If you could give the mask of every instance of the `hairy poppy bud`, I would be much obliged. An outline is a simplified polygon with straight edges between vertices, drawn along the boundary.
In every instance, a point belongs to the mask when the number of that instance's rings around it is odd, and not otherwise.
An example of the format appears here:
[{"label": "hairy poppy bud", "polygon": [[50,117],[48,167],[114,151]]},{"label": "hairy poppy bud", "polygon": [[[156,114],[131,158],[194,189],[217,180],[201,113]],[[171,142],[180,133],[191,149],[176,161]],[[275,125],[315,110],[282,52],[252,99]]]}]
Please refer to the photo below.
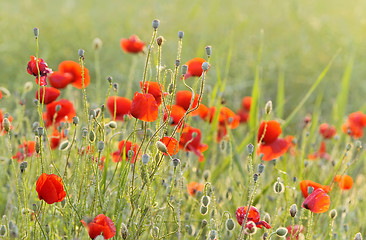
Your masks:
[{"label": "hairy poppy bud", "polygon": [[159,27],[160,21],[156,19],[154,21],[153,19],[152,26],[155,30]]},{"label": "hairy poppy bud", "polygon": [[254,174],[253,175],[253,179],[254,183],[256,183],[258,179],[259,175],[256,173]]},{"label": "hairy poppy bud", "polygon": [[206,219],[203,219],[201,225],[202,228],[204,228],[207,224],[208,223]]},{"label": "hairy poppy bud", "polygon": [[34,29],[33,27],[33,31],[35,38],[38,38],[39,34],[39,30],[36,26]]},{"label": "hairy poppy bud", "polygon": [[286,228],[282,227],[281,227],[277,229],[276,232],[277,236],[282,237],[286,236],[288,232],[288,230]]},{"label": "hairy poppy bud", "polygon": [[200,213],[203,215],[206,215],[208,211],[208,210],[207,206],[201,205],[200,209]]},{"label": "hairy poppy bud", "polygon": [[182,75],[185,75],[186,74],[188,70],[188,66],[186,65],[182,65],[181,69]]},{"label": "hairy poppy bud", "polygon": [[265,110],[266,114],[270,114],[272,110],[272,101],[270,100],[266,103],[265,108]]},{"label": "hairy poppy bud", "polygon": [[362,239],[362,234],[360,232],[356,234],[354,240],[362,240],[363,238]]},{"label": "hairy poppy bud", "polygon": [[284,185],[280,182],[276,182],[274,185],[274,192],[278,194],[283,193],[284,191]]},{"label": "hairy poppy bud", "polygon": [[176,159],[173,159],[172,163],[173,161],[173,166],[176,167],[180,164],[180,159],[174,158]]},{"label": "hairy poppy bud", "polygon": [[10,131],[10,125],[11,127],[10,122],[8,118],[4,118],[2,124],[5,131],[8,132]]},{"label": "hairy poppy bud", "polygon": [[160,152],[164,153],[168,153],[167,147],[166,146],[163,142],[159,141],[156,142],[156,147]]},{"label": "hairy poppy bud", "polygon": [[73,119],[73,123],[75,126],[79,124],[79,118],[76,116],[74,116]]},{"label": "hairy poppy bud", "polygon": [[83,58],[85,53],[86,52],[82,49],[79,49],[78,52],[79,57]]},{"label": "hairy poppy bud", "polygon": [[209,67],[209,63],[205,62],[203,62],[202,65],[202,69],[203,71],[207,71]]},{"label": "hairy poppy bud", "polygon": [[25,161],[23,162],[21,162],[19,168],[20,166],[20,170],[22,174],[23,173],[27,167],[28,163]]},{"label": "hairy poppy bud", "polygon": [[253,153],[254,149],[253,143],[252,145],[251,143],[247,145],[247,150],[249,155],[251,155]]},{"label": "hairy poppy bud", "polygon": [[226,227],[228,231],[232,231],[233,230],[235,226],[235,221],[234,223],[233,219],[229,218],[231,219],[227,219],[226,223]]},{"label": "hairy poppy bud", "polygon": [[66,140],[62,142],[59,147],[59,150],[64,151],[62,150],[67,150],[69,146],[69,142],[70,141]]},{"label": "hairy poppy bud", "polygon": [[179,31],[178,34],[178,38],[181,39],[184,37],[184,32],[183,31]]},{"label": "hairy poppy bud", "polygon": [[168,93],[171,94],[173,93],[174,88],[174,84],[172,83],[170,83],[168,87]]},{"label": "hairy poppy bud", "polygon": [[148,154],[143,154],[142,156],[142,160],[143,164],[147,164],[148,163],[150,158]]},{"label": "hairy poppy bud", "polygon": [[158,46],[161,46],[162,45],[164,40],[162,36],[159,36],[156,40]]},{"label": "hairy poppy bud", "polygon": [[123,223],[122,222],[121,229],[121,235],[123,239],[127,239],[128,234],[128,230],[125,224]]},{"label": "hairy poppy bud", "polygon": [[104,147],[105,147],[105,143],[103,141],[99,141],[97,144],[97,147],[98,151],[101,151],[99,152],[103,151]]},{"label": "hairy poppy bud", "polygon": [[96,118],[96,111],[93,109],[92,108],[89,112],[89,116],[91,120],[92,119]]},{"label": "hairy poppy bud", "polygon": [[297,212],[297,206],[298,205],[294,204],[292,205],[291,205],[290,209],[290,213],[291,217],[295,218],[294,217],[296,216]]},{"label": "hairy poppy bud", "polygon": [[210,203],[210,197],[206,195],[204,195],[201,199],[201,201],[202,205],[207,207]]},{"label": "hairy poppy bud", "polygon": [[117,127],[117,123],[114,121],[110,121],[108,124],[108,125],[111,129],[115,129]]},{"label": "hairy poppy bud", "polygon": [[337,213],[336,209],[333,209],[331,210],[329,215],[331,219],[335,219],[337,217]]},{"label": "hairy poppy bud", "polygon": [[90,130],[89,135],[89,140],[90,142],[94,142],[96,137],[94,131],[92,130]]},{"label": "hairy poppy bud", "polygon": [[207,56],[210,57],[212,53],[212,47],[210,46],[206,46],[205,49]]},{"label": "hairy poppy bud", "polygon": [[95,38],[93,41],[93,47],[95,50],[99,50],[102,46],[102,44],[103,44],[101,39],[99,38]]}]

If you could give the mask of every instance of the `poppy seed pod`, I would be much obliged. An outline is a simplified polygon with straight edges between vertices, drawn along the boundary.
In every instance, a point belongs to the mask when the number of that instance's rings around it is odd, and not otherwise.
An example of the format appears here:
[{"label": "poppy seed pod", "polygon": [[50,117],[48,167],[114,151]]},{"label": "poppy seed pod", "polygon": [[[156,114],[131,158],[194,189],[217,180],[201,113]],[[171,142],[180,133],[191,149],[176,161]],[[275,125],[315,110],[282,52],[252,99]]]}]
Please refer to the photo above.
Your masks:
[{"label": "poppy seed pod", "polygon": [[61,105],[57,104],[55,108],[56,113],[60,111],[61,109]]},{"label": "poppy seed pod", "polygon": [[172,163],[173,161],[173,166],[176,167],[180,164],[180,159],[174,158],[176,159],[173,159]]},{"label": "poppy seed pod", "polygon": [[282,227],[278,228],[276,231],[276,235],[280,237],[283,237],[287,235],[288,231],[286,228]]},{"label": "poppy seed pod", "polygon": [[203,215],[206,215],[208,211],[208,210],[207,206],[201,205],[200,209],[200,213]]},{"label": "poppy seed pod", "polygon": [[331,219],[335,219],[337,217],[337,213],[336,209],[333,209],[331,210],[329,215]]},{"label": "poppy seed pod", "polygon": [[108,75],[107,80],[111,85],[112,83],[113,78],[110,76],[109,77]]},{"label": "poppy seed pod", "polygon": [[356,234],[354,240],[362,240],[363,239],[361,233],[360,232]]},{"label": "poppy seed pod", "polygon": [[226,227],[228,231],[232,231],[233,230],[235,226],[235,221],[234,223],[233,219],[229,218],[231,219],[227,219],[226,223]]},{"label": "poppy seed pod", "polygon": [[101,39],[99,38],[95,38],[93,41],[93,47],[95,50],[99,50],[102,46],[102,44],[103,44]]},{"label": "poppy seed pod", "polygon": [[210,57],[212,53],[212,47],[210,46],[206,46],[205,49],[207,56]]},{"label": "poppy seed pod", "polygon": [[152,23],[152,26],[154,29],[155,30],[159,27],[160,21],[156,19],[154,19]]},{"label": "poppy seed pod", "polygon": [[203,205],[207,207],[210,203],[210,197],[206,195],[204,195],[201,199],[202,206]]},{"label": "poppy seed pod", "polygon": [[128,234],[128,230],[125,224],[123,223],[122,222],[121,229],[121,235],[123,239],[127,239]]},{"label": "poppy seed pod", "polygon": [[294,217],[296,216],[297,212],[297,206],[298,205],[294,204],[292,205],[291,205],[290,209],[290,213],[291,217],[295,218]]},{"label": "poppy seed pod", "polygon": [[202,64],[202,69],[203,71],[207,71],[210,66],[209,63],[205,62],[203,63]]},{"label": "poppy seed pod", "polygon": [[184,32],[183,31],[179,31],[178,34],[178,38],[181,39],[184,37]]},{"label": "poppy seed pod", "polygon": [[127,153],[128,158],[130,159],[134,156],[135,152],[133,150],[129,150]]},{"label": "poppy seed pod", "polygon": [[86,52],[82,49],[79,49],[78,52],[79,57],[83,58],[85,53]]},{"label": "poppy seed pod", "polygon": [[103,141],[99,141],[97,144],[97,147],[98,151],[102,152],[105,146],[105,143]]},{"label": "poppy seed pod", "polygon": [[160,152],[164,153],[168,153],[167,147],[166,146],[163,142],[159,141],[156,142],[156,147]]},{"label": "poppy seed pod", "polygon": [[87,137],[88,131],[84,126],[82,129],[82,137],[85,138]]},{"label": "poppy seed pod", "polygon": [[33,27],[33,31],[35,38],[38,38],[39,34],[39,30],[36,26],[34,29]]},{"label": "poppy seed pod", "polygon": [[142,160],[143,164],[147,164],[148,163],[150,158],[148,154],[143,154],[142,156]]},{"label": "poppy seed pod", "polygon": [[79,123],[79,118],[76,116],[74,116],[73,119],[73,123],[76,127]]}]

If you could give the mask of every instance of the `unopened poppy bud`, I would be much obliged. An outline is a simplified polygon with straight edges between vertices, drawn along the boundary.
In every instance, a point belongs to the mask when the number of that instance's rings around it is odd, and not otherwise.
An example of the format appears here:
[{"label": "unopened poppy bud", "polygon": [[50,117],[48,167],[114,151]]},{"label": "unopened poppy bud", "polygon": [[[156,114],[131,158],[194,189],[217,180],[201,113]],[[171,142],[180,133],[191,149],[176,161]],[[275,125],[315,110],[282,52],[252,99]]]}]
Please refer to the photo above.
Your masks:
[{"label": "unopened poppy bud", "polygon": [[99,152],[103,151],[104,147],[105,147],[105,143],[103,141],[99,141],[97,144],[97,147],[98,151],[101,151]]},{"label": "unopened poppy bud", "polygon": [[42,127],[38,127],[38,131],[37,129],[38,133],[38,136],[43,136],[44,134],[44,128]]},{"label": "unopened poppy bud", "polygon": [[4,237],[6,235],[7,231],[6,226],[5,225],[1,225],[0,230],[0,236]]},{"label": "unopened poppy bud", "polygon": [[202,205],[207,207],[210,203],[210,197],[206,195],[204,195],[201,199],[201,201]]},{"label": "unopened poppy bud", "polygon": [[180,66],[180,62],[181,64],[180,60],[176,59],[178,60],[175,60],[175,65],[176,67]]},{"label": "unopened poppy bud", "polygon": [[117,91],[118,87],[118,83],[113,83],[113,90],[116,91]]},{"label": "unopened poppy bud", "polygon": [[360,232],[356,234],[354,240],[362,240],[363,238],[362,239],[362,234]]},{"label": "unopened poppy bud", "polygon": [[247,145],[247,150],[249,155],[253,155],[252,154],[254,150],[254,145],[250,143],[250,144]]},{"label": "unopened poppy bud", "polygon": [[121,229],[121,235],[123,239],[127,239],[128,234],[128,230],[125,224],[123,223],[122,222]]},{"label": "unopened poppy bud", "polygon": [[39,34],[39,30],[36,26],[34,29],[33,27],[33,31],[35,38],[38,38]]},{"label": "unopened poppy bud", "polygon": [[210,46],[206,46],[205,49],[207,56],[210,57],[212,53],[212,47]]},{"label": "unopened poppy bud", "polygon": [[185,224],[186,233],[187,231],[188,235],[192,235],[193,234],[193,230],[192,226],[187,224],[186,226]]},{"label": "unopened poppy bud", "polygon": [[79,49],[78,52],[79,57],[83,58],[85,53],[86,52],[82,49]]},{"label": "unopened poppy bud", "polygon": [[346,147],[346,151],[350,151],[352,147],[352,145],[351,144],[347,144]]},{"label": "unopened poppy bud", "polygon": [[205,62],[203,63],[202,64],[202,69],[203,71],[207,71],[209,67],[209,63]]},{"label": "unopened poppy bud", "polygon": [[200,209],[200,213],[203,215],[206,215],[208,211],[208,210],[207,206],[201,205]]},{"label": "unopened poppy bud", "polygon": [[113,78],[110,76],[108,76],[107,79],[110,84],[112,84],[112,82]]},{"label": "unopened poppy bud", "polygon": [[95,50],[99,50],[102,46],[102,44],[103,44],[101,39],[99,38],[95,38],[93,41],[93,47]]},{"label": "unopened poppy bud", "polygon": [[229,218],[228,220],[227,218],[226,224],[226,228],[228,231],[232,231],[233,230],[235,226],[235,221],[234,223],[233,219]]},{"label": "unopened poppy bud", "polygon": [[271,222],[271,218],[269,214],[267,212],[264,216],[264,218],[263,218],[265,222],[270,223]]},{"label": "unopened poppy bud", "polygon": [[79,124],[79,118],[76,116],[74,116],[73,119],[73,123],[75,126]]},{"label": "unopened poppy bud", "polygon": [[161,46],[162,45],[164,40],[162,36],[159,36],[156,40],[158,46]]},{"label": "unopened poppy bud", "polygon": [[110,121],[108,124],[108,125],[111,129],[115,129],[117,127],[117,123],[114,121]]},{"label": "unopened poppy bud", "polygon": [[172,163],[173,161],[173,166],[176,167],[180,164],[180,159],[174,158],[176,159],[173,159]]},{"label": "unopened poppy bud", "polygon": [[209,181],[208,180],[210,176],[211,175],[210,170],[205,170],[203,173],[203,177],[205,181]]},{"label": "unopened poppy bud", "polygon": [[92,130],[90,130],[89,135],[89,140],[90,142],[94,142],[96,137],[94,131]]},{"label": "unopened poppy bud", "polygon": [[24,91],[27,92],[31,91],[33,87],[33,83],[29,81],[25,83],[24,86]]},{"label": "unopened poppy bud", "polygon": [[203,219],[201,225],[202,228],[204,228],[207,224],[208,223],[206,219]]},{"label": "unopened poppy bud", "polygon": [[186,74],[188,70],[188,66],[186,65],[182,65],[181,69],[182,75],[185,75]]},{"label": "unopened poppy bud", "polygon": [[168,87],[168,93],[171,94],[173,93],[174,88],[174,84],[172,83],[170,83]]},{"label": "unopened poppy bud", "polygon": [[19,168],[20,166],[20,170],[22,174],[23,173],[27,167],[28,164],[27,161],[23,161],[25,162],[21,162]]},{"label": "unopened poppy bud", "polygon": [[158,227],[154,226],[151,230],[150,235],[151,233],[151,235],[154,239],[158,237],[159,233],[159,231],[160,231]]},{"label": "unopened poppy bud", "polygon": [[183,31],[179,31],[178,34],[178,38],[181,39],[184,37],[184,32]]},{"label": "unopened poppy bud", "polygon": [[143,164],[147,164],[148,163],[150,158],[148,154],[143,154],[142,156],[142,160]]},{"label": "unopened poppy bud", "polygon": [[156,19],[154,19],[152,23],[152,26],[155,30],[159,27],[160,21]]},{"label": "unopened poppy bud", "polygon": [[274,185],[274,192],[278,194],[283,193],[284,189],[284,185],[280,182],[276,182]]},{"label": "unopened poppy bud", "polygon": [[288,230],[286,228],[282,227],[281,227],[277,229],[276,232],[277,236],[282,237],[286,236],[288,232]]},{"label": "unopened poppy bud", "polygon": [[253,180],[255,184],[258,180],[259,175],[256,173],[254,174],[253,175]]},{"label": "unopened poppy bud", "polygon": [[89,116],[92,120],[93,119],[96,117],[96,111],[93,109],[92,108],[89,112]]},{"label": "unopened poppy bud", "polygon": [[88,131],[84,126],[82,129],[82,137],[85,138],[87,137]]},{"label": "unopened poppy bud", "polygon": [[313,192],[314,188],[312,186],[308,186],[307,189],[307,191],[309,195]]},{"label": "unopened poppy bud", "polygon": [[335,219],[337,217],[337,213],[336,209],[333,209],[331,210],[329,215],[331,219]]},{"label": "unopened poppy bud", "polygon": [[60,144],[59,149],[61,151],[67,150],[69,146],[69,142],[70,141],[66,140],[64,141]]},{"label": "unopened poppy bud", "polygon": [[257,170],[258,174],[262,174],[265,168],[265,165],[261,163],[260,163],[257,168]]},{"label": "unopened poppy bud", "polygon": [[47,223],[45,226],[45,231],[48,235],[50,233],[50,229],[51,230],[49,225]]},{"label": "unopened poppy bud", "polygon": [[11,126],[10,122],[8,118],[4,118],[2,124],[5,131],[8,132],[10,131],[10,126]]},{"label": "unopened poppy bud", "polygon": [[167,147],[166,146],[163,142],[159,141],[156,142],[156,147],[160,152],[164,153],[168,153]]},{"label": "unopened poppy bud", "polygon": [[290,213],[291,217],[295,218],[294,217],[296,216],[297,212],[297,206],[298,205],[294,204],[292,205],[291,205],[290,209]]}]

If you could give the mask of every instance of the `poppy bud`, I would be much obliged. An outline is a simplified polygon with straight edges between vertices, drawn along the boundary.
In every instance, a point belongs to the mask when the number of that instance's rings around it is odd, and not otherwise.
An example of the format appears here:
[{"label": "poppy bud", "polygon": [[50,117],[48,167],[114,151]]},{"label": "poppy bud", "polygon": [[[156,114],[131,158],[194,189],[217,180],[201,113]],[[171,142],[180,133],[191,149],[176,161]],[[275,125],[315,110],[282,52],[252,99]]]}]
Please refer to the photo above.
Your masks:
[{"label": "poppy bud", "polygon": [[21,162],[19,168],[20,166],[20,170],[22,174],[23,173],[27,167],[28,163],[25,161],[23,162]]},{"label": "poppy bud", "polygon": [[0,236],[4,237],[6,235],[7,231],[6,226],[5,225],[1,225],[0,230]]},{"label": "poppy bud", "polygon": [[247,150],[249,155],[253,155],[252,154],[254,150],[254,148],[253,143],[252,145],[251,143],[247,145]]},{"label": "poppy bud", "polygon": [[174,88],[174,84],[172,83],[170,83],[168,87],[168,93],[171,94],[173,93]]},{"label": "poppy bud", "polygon": [[33,27],[33,31],[35,38],[38,38],[39,34],[39,30],[36,26],[34,29]]},{"label": "poppy bud", "polygon": [[201,205],[200,209],[200,213],[203,215],[206,215],[208,211],[208,210],[207,206]]},{"label": "poppy bud", "polygon": [[93,47],[95,50],[99,50],[102,46],[102,44],[103,44],[101,39],[99,38],[95,38],[93,41]]},{"label": "poppy bud", "polygon": [[265,108],[265,110],[266,114],[270,114],[272,110],[272,101],[270,100],[266,103]]},{"label": "poppy bud", "polygon": [[82,58],[84,57],[85,51],[83,49],[79,49],[78,52],[79,57]]},{"label": "poppy bud", "polygon": [[210,170],[205,170],[203,173],[203,177],[206,182],[209,178],[211,173],[210,174]]},{"label": "poppy bud", "polygon": [[228,231],[229,231],[233,230],[235,226],[235,221],[234,223],[233,219],[229,218],[231,219],[227,219],[226,223],[226,227]]},{"label": "poppy bud", "polygon": [[42,127],[38,127],[37,133],[38,131],[38,136],[43,136],[44,134],[44,128]]},{"label": "poppy bud", "polygon": [[172,163],[173,161],[173,166],[176,167],[180,164],[180,159],[174,158],[176,159],[173,159]]},{"label": "poppy bud", "polygon": [[108,124],[108,125],[111,129],[115,129],[117,127],[117,123],[114,121],[110,121]]},{"label": "poppy bud", "polygon": [[84,126],[82,129],[82,137],[85,138],[86,138],[88,131]]},{"label": "poppy bud", "polygon": [[33,83],[29,81],[25,83],[24,86],[24,91],[27,92],[31,91],[33,87]]},{"label": "poppy bud", "polygon": [[185,225],[186,232],[190,235],[194,234],[193,233],[193,229],[191,225]]},{"label": "poppy bud", "polygon": [[284,191],[284,186],[281,182],[277,181],[274,185],[274,192],[278,194],[283,193]]},{"label": "poppy bud", "polygon": [[159,27],[160,21],[156,19],[154,21],[153,19],[152,26],[154,29],[155,30]]},{"label": "poppy bud", "polygon": [[105,143],[103,141],[99,141],[97,144],[97,147],[98,151],[101,151],[99,152],[103,151],[104,147],[105,147]]},{"label": "poppy bud", "polygon": [[354,240],[362,240],[363,239],[361,233],[360,232],[356,234]]},{"label": "poppy bud", "polygon": [[10,122],[8,118],[4,118],[2,124],[5,131],[8,132],[10,131],[10,125],[11,127]]},{"label": "poppy bud", "polygon": [[185,75],[186,74],[188,70],[188,66],[186,65],[182,65],[181,69],[182,75]]},{"label": "poppy bud", "polygon": [[347,144],[346,147],[346,151],[350,151],[352,147],[352,145],[351,144]]},{"label": "poppy bud", "polygon": [[79,118],[76,116],[74,116],[73,119],[73,123],[75,126],[78,125],[79,121]]},{"label": "poppy bud", "polygon": [[286,236],[288,232],[288,230],[286,228],[282,227],[281,227],[277,229],[276,232],[277,236],[282,237]]},{"label": "poppy bud", "polygon": [[335,219],[337,217],[337,213],[336,209],[333,209],[331,210],[329,215],[331,219]]},{"label": "poppy bud", "polygon": [[107,79],[110,84],[112,84],[112,79],[114,79],[110,76],[108,76]]},{"label": "poppy bud", "polygon": [[113,90],[116,91],[117,91],[118,87],[118,83],[113,83]]},{"label": "poppy bud", "polygon": [[263,218],[265,222],[270,223],[271,221],[270,215],[267,213],[263,216],[265,217]]},{"label": "poppy bud", "polygon": [[163,142],[159,141],[156,142],[156,147],[160,152],[164,153],[168,153],[167,147],[166,146]]},{"label": "poppy bud", "polygon": [[69,146],[69,142],[70,141],[66,140],[64,141],[60,144],[59,149],[60,151],[67,150]]},{"label": "poppy bud", "polygon": [[142,156],[142,160],[143,164],[147,164],[149,162],[149,158],[150,158],[148,154],[143,154]]},{"label": "poppy bud", "polygon": [[297,206],[298,205],[294,204],[292,205],[291,205],[290,209],[290,213],[291,217],[295,218],[294,217],[296,216],[297,212]]},{"label": "poppy bud", "polygon": [[92,130],[90,130],[89,135],[89,140],[90,142],[94,142],[96,137],[94,131]]},{"label": "poppy bud", "polygon": [[210,197],[205,195],[201,198],[201,201],[202,205],[206,206],[207,207],[210,203]]},{"label": "poppy bud", "polygon": [[266,240],[268,236],[268,233],[264,233],[262,236],[262,240]]},{"label": "poppy bud", "polygon": [[96,111],[93,109],[92,108],[89,112],[89,115],[90,119],[94,119],[96,116]]},{"label": "poppy bud", "polygon": [[264,173],[263,172],[265,168],[265,165],[261,163],[260,163],[257,168],[257,170],[258,174]]},{"label": "poppy bud", "polygon": [[156,40],[158,46],[161,46],[163,44],[163,40],[164,40],[162,36],[159,36]]},{"label": "poppy bud", "polygon": [[158,237],[159,233],[159,228],[155,226],[151,229],[150,235],[151,233],[151,235],[154,239]]},{"label": "poppy bud", "polygon": [[177,59],[175,62],[176,67],[180,66],[180,62],[181,64],[180,60]]},{"label": "poppy bud", "polygon": [[256,173],[254,174],[253,175],[253,179],[254,183],[256,183],[258,179],[259,175]]},{"label": "poppy bud", "polygon": [[212,47],[210,46],[206,46],[205,50],[208,57],[210,57],[212,52]]},{"label": "poppy bud", "polygon": [[209,67],[209,63],[205,62],[203,63],[202,64],[202,69],[203,71],[207,71]]},{"label": "poppy bud", "polygon": [[128,230],[125,224],[123,223],[122,222],[121,229],[121,235],[123,239],[127,239],[128,234]]},{"label": "poppy bud", "polygon": [[209,233],[209,239],[213,240],[216,239],[217,235],[217,231],[215,230],[211,230]]},{"label": "poppy bud", "polygon": [[203,219],[201,225],[202,228],[204,228],[207,224],[208,223],[206,219]]},{"label": "poppy bud", "polygon": [[178,38],[181,39],[184,37],[184,32],[183,31],[179,31],[178,34]]},{"label": "poppy bud", "polygon": [[50,227],[47,223],[45,226],[45,231],[48,235],[50,232]]}]

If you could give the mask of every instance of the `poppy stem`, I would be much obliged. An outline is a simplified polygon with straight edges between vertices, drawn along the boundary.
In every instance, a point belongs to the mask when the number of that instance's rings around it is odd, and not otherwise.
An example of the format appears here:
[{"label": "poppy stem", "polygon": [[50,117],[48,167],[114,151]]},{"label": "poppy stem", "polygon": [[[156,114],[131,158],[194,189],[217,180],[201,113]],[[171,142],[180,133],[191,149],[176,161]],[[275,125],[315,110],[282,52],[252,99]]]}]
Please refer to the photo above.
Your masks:
[{"label": "poppy stem", "polygon": [[152,46],[155,40],[157,33],[157,29],[154,29],[151,41],[150,42],[148,49],[148,51],[145,63],[144,72],[143,77],[142,86],[145,86],[145,84],[147,73],[148,65],[151,53]]}]

